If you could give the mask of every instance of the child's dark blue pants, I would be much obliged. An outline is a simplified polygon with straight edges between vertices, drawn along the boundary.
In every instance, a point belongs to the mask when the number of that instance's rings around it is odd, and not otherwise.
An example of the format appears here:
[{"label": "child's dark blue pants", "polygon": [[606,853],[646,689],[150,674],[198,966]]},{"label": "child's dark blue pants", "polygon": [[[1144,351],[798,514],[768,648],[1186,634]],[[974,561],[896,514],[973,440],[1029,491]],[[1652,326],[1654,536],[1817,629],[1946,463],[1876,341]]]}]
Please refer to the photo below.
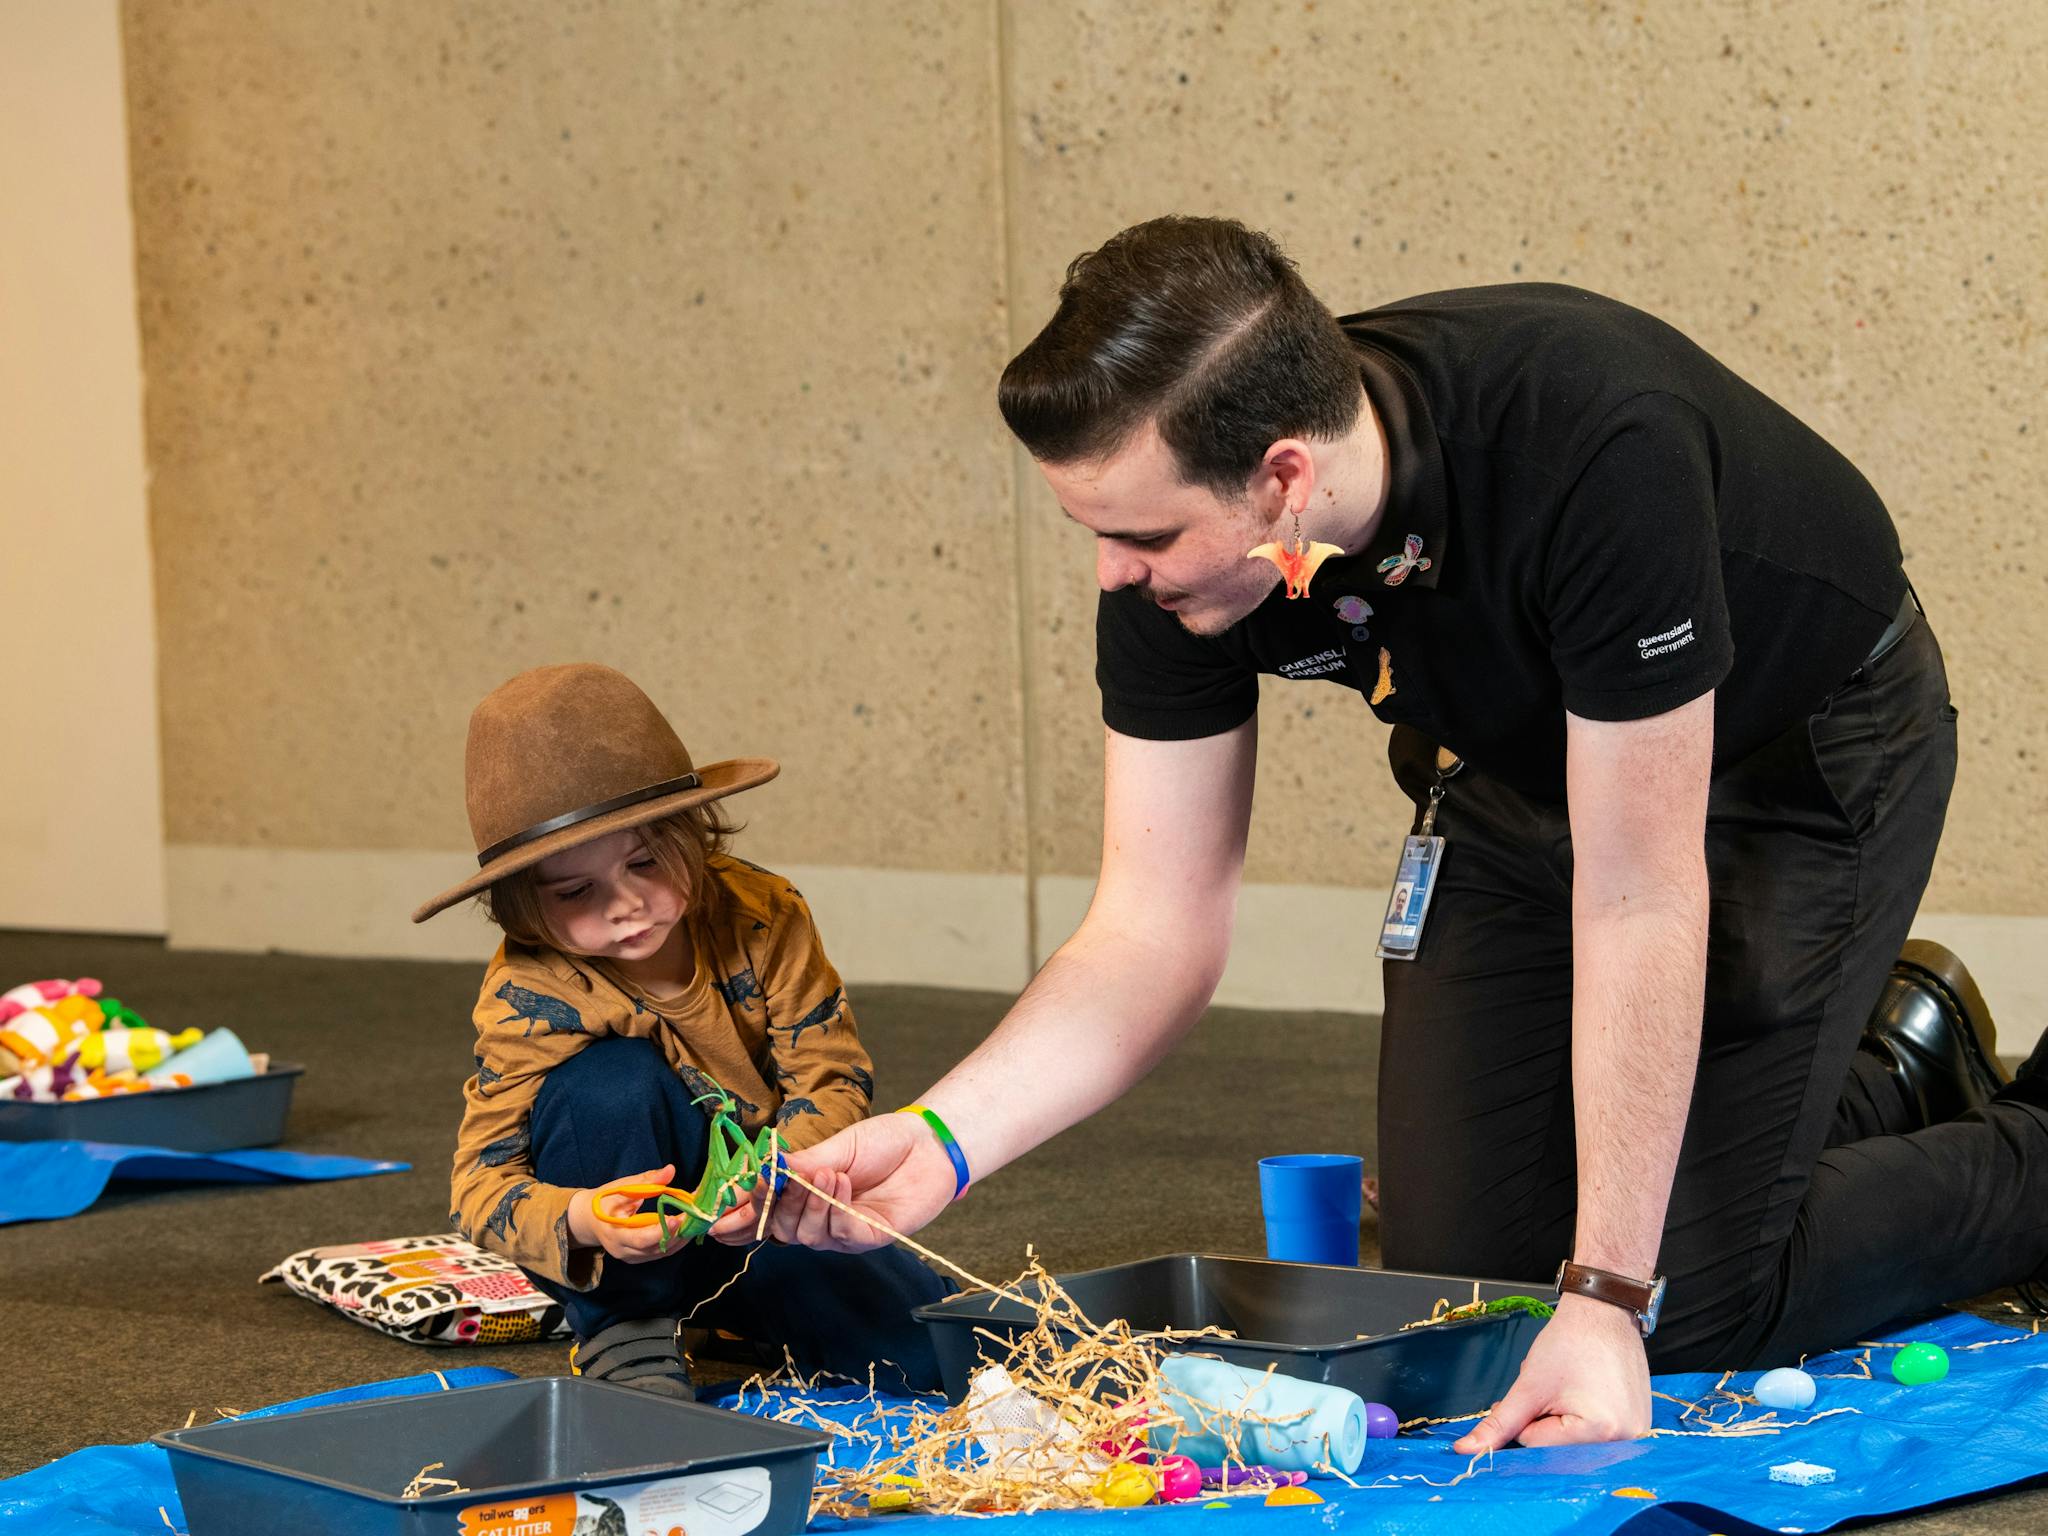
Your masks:
[{"label": "child's dark blue pants", "polygon": [[[896,1392],[938,1390],[940,1378],[934,1351],[912,1308],[939,1299],[954,1288],[907,1252],[893,1247],[849,1256],[763,1242],[732,1289],[695,1313],[692,1326],[721,1329],[774,1346],[786,1346],[800,1371],[826,1371],[865,1383],[873,1363],[877,1389]],[[532,1152],[537,1178],[554,1185],[588,1188],[673,1163],[677,1188],[694,1188],[705,1170],[710,1121],[652,1042],[640,1039],[595,1039],[547,1074],[531,1115]],[[528,1272],[535,1285],[565,1305],[568,1323],[580,1340],[621,1321],[687,1315],[741,1270],[747,1251],[707,1239],[637,1266],[606,1257],[598,1286],[582,1293]]]}]

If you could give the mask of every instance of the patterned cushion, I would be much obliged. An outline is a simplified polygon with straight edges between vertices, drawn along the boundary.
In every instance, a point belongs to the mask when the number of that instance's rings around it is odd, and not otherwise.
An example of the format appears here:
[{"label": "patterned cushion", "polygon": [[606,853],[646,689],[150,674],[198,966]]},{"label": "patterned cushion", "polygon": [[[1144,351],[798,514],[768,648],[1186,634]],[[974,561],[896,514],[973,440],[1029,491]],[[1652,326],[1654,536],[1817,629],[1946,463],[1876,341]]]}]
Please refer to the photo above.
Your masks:
[{"label": "patterned cushion", "polygon": [[561,1306],[533,1287],[513,1262],[481,1250],[453,1233],[311,1249],[292,1255],[261,1277],[262,1282],[280,1281],[300,1295],[332,1307],[358,1323],[411,1342],[430,1345],[496,1344],[569,1336]]}]

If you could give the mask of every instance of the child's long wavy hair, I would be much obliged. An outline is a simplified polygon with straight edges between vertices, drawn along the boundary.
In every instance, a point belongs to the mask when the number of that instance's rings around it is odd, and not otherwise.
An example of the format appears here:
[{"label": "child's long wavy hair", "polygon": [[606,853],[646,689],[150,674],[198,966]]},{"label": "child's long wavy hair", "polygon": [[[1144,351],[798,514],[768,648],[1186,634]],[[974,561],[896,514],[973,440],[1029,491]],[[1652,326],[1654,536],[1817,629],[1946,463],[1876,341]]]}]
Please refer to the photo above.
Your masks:
[{"label": "child's long wavy hair", "polygon": [[[665,878],[684,903],[684,924],[700,924],[717,917],[724,905],[723,885],[708,868],[711,857],[724,853],[740,825],[729,821],[717,801],[691,807],[634,829]],[[485,915],[517,943],[558,949],[563,946],[549,927],[539,887],[536,864],[498,879],[476,898]]]}]

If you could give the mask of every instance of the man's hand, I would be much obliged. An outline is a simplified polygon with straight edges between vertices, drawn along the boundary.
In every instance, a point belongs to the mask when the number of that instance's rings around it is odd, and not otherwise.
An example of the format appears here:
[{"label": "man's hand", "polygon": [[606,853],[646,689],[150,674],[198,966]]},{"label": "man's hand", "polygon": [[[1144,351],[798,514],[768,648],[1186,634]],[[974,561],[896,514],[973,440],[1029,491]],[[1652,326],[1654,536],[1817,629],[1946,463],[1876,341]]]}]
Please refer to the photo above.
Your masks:
[{"label": "man's hand", "polygon": [[[643,1227],[624,1227],[597,1220],[592,1208],[597,1201],[609,1202],[601,1208],[611,1215],[622,1217],[635,1213],[643,1203],[639,1197],[612,1193],[623,1185],[670,1184],[676,1171],[671,1164],[639,1174],[626,1176],[594,1189],[578,1189],[571,1197],[568,1213],[571,1242],[580,1247],[600,1247],[608,1256],[626,1263],[644,1263],[670,1256],[662,1251],[663,1236],[659,1222]],[[671,1231],[679,1223],[671,1221]]]},{"label": "man's hand", "polygon": [[1534,1342],[1509,1393],[1469,1432],[1451,1447],[1458,1454],[1477,1454],[1518,1442],[1531,1447],[1634,1439],[1648,1432],[1651,1424],[1650,1384],[1644,1345],[1633,1318],[1620,1308],[1587,1297],[1566,1296]]},{"label": "man's hand", "polygon": [[[766,1234],[774,1240],[827,1251],[857,1252],[886,1246],[892,1235],[863,1218],[872,1218],[903,1234],[914,1232],[936,1217],[954,1197],[956,1181],[952,1164],[929,1126],[917,1114],[887,1113],[857,1123],[821,1143],[788,1156],[788,1167],[828,1196],[861,1212],[857,1217],[833,1207],[790,1179],[772,1202]],[[753,1242],[763,1190],[758,1185],[709,1230],[715,1240],[735,1245]]]}]

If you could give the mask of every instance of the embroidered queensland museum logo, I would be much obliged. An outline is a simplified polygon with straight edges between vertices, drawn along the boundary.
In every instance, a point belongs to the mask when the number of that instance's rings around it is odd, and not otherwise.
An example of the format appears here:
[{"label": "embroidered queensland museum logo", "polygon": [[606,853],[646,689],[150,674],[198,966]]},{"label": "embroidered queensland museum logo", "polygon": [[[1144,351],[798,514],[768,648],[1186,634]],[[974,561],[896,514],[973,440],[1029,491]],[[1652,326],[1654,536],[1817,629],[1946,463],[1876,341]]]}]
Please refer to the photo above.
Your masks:
[{"label": "embroidered queensland museum logo", "polygon": [[1639,649],[1640,659],[1646,661],[1676,651],[1693,642],[1696,637],[1693,628],[1693,622],[1689,619],[1671,628],[1656,634],[1637,638],[1636,643]]},{"label": "embroidered queensland museum logo", "polygon": [[1279,675],[1293,681],[1322,676],[1344,670],[1347,664],[1345,654],[1341,648],[1330,648],[1280,665],[1277,669]]}]

